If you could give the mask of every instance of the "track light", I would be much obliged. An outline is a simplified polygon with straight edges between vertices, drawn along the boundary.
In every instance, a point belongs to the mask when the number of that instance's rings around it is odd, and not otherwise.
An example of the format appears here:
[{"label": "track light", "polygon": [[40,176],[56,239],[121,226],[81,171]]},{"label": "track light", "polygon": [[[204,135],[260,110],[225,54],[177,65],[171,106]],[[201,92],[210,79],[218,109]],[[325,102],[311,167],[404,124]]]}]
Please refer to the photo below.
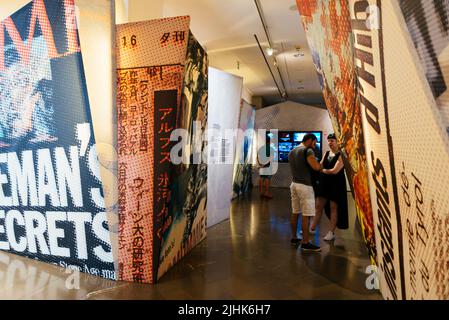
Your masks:
[{"label": "track light", "polygon": [[268,56],[272,56],[274,53],[274,49],[270,47],[266,49]]}]

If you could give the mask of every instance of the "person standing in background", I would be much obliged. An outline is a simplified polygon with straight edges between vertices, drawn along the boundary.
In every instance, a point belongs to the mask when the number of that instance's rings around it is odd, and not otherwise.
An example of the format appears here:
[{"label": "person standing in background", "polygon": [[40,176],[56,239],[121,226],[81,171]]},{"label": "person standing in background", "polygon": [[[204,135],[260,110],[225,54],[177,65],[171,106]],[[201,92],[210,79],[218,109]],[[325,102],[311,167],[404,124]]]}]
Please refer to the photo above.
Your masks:
[{"label": "person standing in background", "polygon": [[271,179],[274,173],[272,169],[272,163],[274,160],[275,149],[274,149],[269,140],[268,140],[266,145],[262,146],[259,150],[258,157],[258,163],[260,167],[259,172],[260,173],[259,186],[260,196],[263,198],[271,199],[273,198],[272,194],[270,190]]},{"label": "person standing in background", "polygon": [[[290,152],[288,157],[292,175],[292,182],[290,187],[292,204],[291,227],[292,238],[291,239],[291,245],[297,245],[301,242],[301,249],[305,251],[311,251],[320,252],[321,248],[309,242],[309,220],[315,216],[315,196],[313,188],[310,168],[316,171],[320,171],[322,167],[315,157],[314,151],[317,141],[317,137],[311,133],[305,135],[300,145],[296,147]],[[302,214],[302,242],[297,236],[297,229],[299,214]]]}]

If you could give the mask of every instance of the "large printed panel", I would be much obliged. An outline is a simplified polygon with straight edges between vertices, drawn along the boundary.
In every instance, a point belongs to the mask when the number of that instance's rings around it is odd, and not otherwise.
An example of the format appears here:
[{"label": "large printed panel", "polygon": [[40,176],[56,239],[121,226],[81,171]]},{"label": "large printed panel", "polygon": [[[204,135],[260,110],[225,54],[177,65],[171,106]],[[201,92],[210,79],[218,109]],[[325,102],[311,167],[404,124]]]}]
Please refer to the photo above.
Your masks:
[{"label": "large printed panel", "polygon": [[255,108],[242,99],[241,104],[239,123],[239,128],[243,133],[243,138],[237,140],[234,169],[233,178],[233,199],[251,192],[252,186],[252,153],[254,138],[255,117],[256,113]]},{"label": "large printed panel", "polygon": [[354,37],[354,53],[359,85],[359,91],[362,109],[366,149],[368,158],[369,176],[371,188],[371,196],[374,215],[376,242],[378,250],[378,273],[383,296],[388,299],[399,299],[403,296],[401,276],[404,276],[400,270],[402,265],[398,239],[398,228],[401,228],[399,212],[397,205],[397,188],[394,171],[394,149],[390,138],[388,108],[387,104],[384,99],[383,72],[383,54],[380,50],[381,42],[381,29],[373,23],[372,28],[367,22],[367,13],[370,9],[368,1],[351,4],[349,13],[351,17]]},{"label": "large printed panel", "polygon": [[208,140],[209,144],[208,161],[208,178],[207,182],[208,196],[207,210],[208,214],[207,227],[210,227],[229,218],[232,195],[233,176],[236,145],[236,139],[235,135],[238,125],[243,79],[233,75],[213,68],[209,68],[209,88],[208,121]]},{"label": "large printed panel", "polygon": [[368,176],[360,106],[360,102],[357,95],[357,82],[354,64],[353,47],[348,2],[340,0],[297,0],[298,6],[315,65],[317,69],[327,108],[336,134],[338,138],[338,142],[344,156],[345,170],[355,199],[357,212],[371,260],[376,263],[376,250],[374,233],[373,216],[370,200],[370,194],[368,182]]},{"label": "large printed panel", "polygon": [[[449,1],[418,1],[400,1],[400,7],[407,25],[408,30],[418,54],[431,89],[443,124],[449,135]],[[407,298],[419,297],[420,292],[427,298],[449,299],[449,289],[446,285],[449,281],[449,271],[447,255],[449,251],[449,237],[448,233],[449,227],[449,220],[447,214],[436,214],[432,211],[432,222],[429,229],[429,223],[425,226],[420,222],[421,214],[417,209],[414,219],[415,233],[408,234],[408,238],[415,236],[419,239],[424,238],[420,235],[430,232],[433,238],[432,255],[435,260],[433,265],[429,271],[432,281],[428,285],[425,280],[417,284],[408,283],[407,292]],[[413,274],[416,267],[412,265],[404,267],[406,274],[406,280],[408,275]],[[413,248],[409,244],[408,249],[409,262],[413,257]],[[419,270],[426,275],[426,264],[423,262]],[[431,261],[432,257],[426,257],[427,263]],[[430,214],[428,205],[426,214]],[[417,197],[417,205],[421,200]],[[440,196],[440,201],[445,198]],[[432,200],[430,210],[433,207]],[[447,208],[447,201],[444,207]],[[407,256],[403,259],[407,261]]]},{"label": "large printed panel", "polygon": [[112,279],[116,278],[100,173],[80,45],[73,0],[35,0],[1,22],[0,39],[0,173],[1,177],[0,200],[0,248],[28,257]]},{"label": "large printed panel", "polygon": [[401,0],[400,5],[401,10],[407,25],[407,28],[420,58],[421,63],[434,96],[443,122],[449,135],[449,1],[436,1],[414,0],[413,1]]},{"label": "large printed panel", "polygon": [[172,192],[172,172],[170,162],[170,134],[177,126],[176,119],[181,116],[180,102],[184,64],[188,42],[189,26],[190,17],[179,17],[119,25],[117,31],[118,90],[117,95],[118,121],[118,138],[119,234],[119,278],[128,281],[152,283],[157,279],[157,270],[163,236],[173,221],[169,204]]},{"label": "large printed panel", "polygon": [[186,57],[180,110],[177,120],[177,128],[186,130],[189,139],[184,150],[183,158],[190,159],[189,163],[184,162],[177,165],[174,170],[170,212],[170,218],[171,224],[164,233],[162,242],[158,272],[158,279],[172,266],[183,257],[194,247],[206,237],[207,213],[206,207],[207,201],[207,163],[200,157],[207,152],[207,141],[203,138],[207,129],[208,107],[208,55],[190,32]]},{"label": "large printed panel", "polygon": [[181,16],[180,17],[159,19],[118,25],[116,31],[116,39],[119,50],[117,57],[117,64],[120,69],[153,66],[178,65],[184,65],[186,57],[186,49],[189,37],[190,16]]},{"label": "large printed panel", "polygon": [[449,197],[447,189],[449,154],[449,141],[447,135],[447,123],[445,114],[448,72],[447,65],[448,38],[447,31],[447,3],[416,1],[360,1],[350,0],[350,8],[357,51],[356,60],[363,108],[369,170],[375,221],[381,291],[384,297],[390,299],[449,299],[449,291],[447,284],[449,271],[447,262],[449,218]]}]

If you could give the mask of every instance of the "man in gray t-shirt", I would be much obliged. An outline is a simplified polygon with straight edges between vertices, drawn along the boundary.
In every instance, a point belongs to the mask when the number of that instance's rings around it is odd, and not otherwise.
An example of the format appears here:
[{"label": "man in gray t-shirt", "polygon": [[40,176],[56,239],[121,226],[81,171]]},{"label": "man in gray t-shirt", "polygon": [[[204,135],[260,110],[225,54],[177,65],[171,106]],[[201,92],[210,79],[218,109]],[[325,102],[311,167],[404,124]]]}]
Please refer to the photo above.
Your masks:
[{"label": "man in gray t-shirt", "polygon": [[291,186],[290,185],[292,206],[291,229],[292,234],[291,245],[298,245],[300,241],[297,236],[298,215],[302,212],[302,226],[303,238],[301,244],[301,249],[307,251],[321,251],[320,247],[314,245],[309,242],[309,219],[315,216],[315,197],[312,185],[311,170],[319,171],[322,170],[322,165],[315,159],[314,151],[317,141],[315,134],[306,134],[303,139],[302,143],[291,151],[288,158],[293,179]]},{"label": "man in gray t-shirt", "polygon": [[294,183],[298,183],[310,186],[312,186],[311,176],[309,167],[306,162],[306,158],[310,156],[314,156],[314,150],[310,147],[308,148],[301,144],[290,152],[288,157]]}]

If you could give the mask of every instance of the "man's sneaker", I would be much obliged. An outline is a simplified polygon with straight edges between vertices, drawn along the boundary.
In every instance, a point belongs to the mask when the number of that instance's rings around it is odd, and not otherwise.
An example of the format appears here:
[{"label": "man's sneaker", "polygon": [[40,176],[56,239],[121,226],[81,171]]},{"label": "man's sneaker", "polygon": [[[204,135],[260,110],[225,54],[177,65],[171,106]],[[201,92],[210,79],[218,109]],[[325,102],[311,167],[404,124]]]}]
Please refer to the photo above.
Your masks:
[{"label": "man's sneaker", "polygon": [[327,241],[331,241],[335,239],[335,237],[336,237],[334,232],[330,231],[329,231],[323,239]]},{"label": "man's sneaker", "polygon": [[322,249],[318,246],[316,246],[310,243],[306,243],[308,244],[303,244],[302,243],[301,248],[303,251],[307,251],[320,252],[321,250]]},{"label": "man's sneaker", "polygon": [[301,243],[302,239],[291,239],[290,244],[293,246],[297,246]]}]

